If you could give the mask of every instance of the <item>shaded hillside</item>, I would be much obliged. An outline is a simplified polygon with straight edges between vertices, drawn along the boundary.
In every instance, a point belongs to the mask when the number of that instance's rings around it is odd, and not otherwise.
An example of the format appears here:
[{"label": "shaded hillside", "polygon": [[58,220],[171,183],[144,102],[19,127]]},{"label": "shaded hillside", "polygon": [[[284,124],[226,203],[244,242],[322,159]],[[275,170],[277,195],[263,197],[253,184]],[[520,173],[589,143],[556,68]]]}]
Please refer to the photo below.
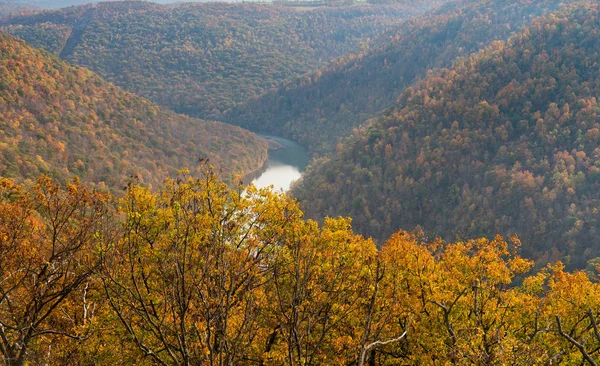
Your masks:
[{"label": "shaded hillside", "polygon": [[450,66],[457,57],[466,56],[487,46],[493,40],[506,38],[526,25],[535,17],[555,9],[561,0],[526,1],[520,0],[496,1],[487,0],[450,3],[428,15],[411,20],[376,40],[369,50],[343,57],[315,72],[302,76],[278,89],[240,105],[226,115],[226,121],[257,131],[273,131],[299,141],[320,152],[332,150],[338,138],[349,134],[351,130],[384,108],[390,106],[405,88],[416,80],[424,77],[429,69]]},{"label": "shaded hillside", "polygon": [[362,233],[384,238],[398,228],[413,228],[419,225],[427,231],[447,237],[517,233],[526,245],[526,253],[544,261],[566,255],[573,265],[582,265],[585,258],[600,255],[600,109],[597,98],[600,93],[600,23],[598,4],[572,8],[536,21],[523,33],[506,42],[499,41],[474,56],[457,62],[453,68],[431,76],[403,92],[394,108],[355,133],[331,159],[321,161],[312,168],[295,192],[312,216],[341,214],[353,217],[355,227]]},{"label": "shaded hillside", "polygon": [[[177,111],[200,117],[218,117],[221,112],[251,97],[259,95],[280,84],[285,80],[314,69],[335,58],[359,48],[361,43],[403,19],[426,10],[424,5],[364,6],[321,8],[309,11],[300,11],[287,7],[262,4],[206,4],[190,3],[177,6],[165,6],[144,2],[117,2],[70,8],[31,15],[17,16],[4,21],[4,30],[18,36],[34,45],[59,54],[69,61],[89,68],[117,85]],[[51,43],[40,29],[52,30],[53,26],[57,31]]]},{"label": "shaded hillside", "polygon": [[247,131],[221,123],[204,121],[166,111],[103,80],[88,70],[70,65],[7,35],[0,33],[0,176],[28,179],[45,172],[62,180],[76,175],[90,182],[103,183],[111,187],[119,186],[132,174],[138,174],[145,183],[160,184],[165,177],[181,167],[196,167],[198,158],[208,158],[216,165],[224,169],[224,174],[228,176],[241,171],[247,172],[259,168],[266,156],[266,142]]}]

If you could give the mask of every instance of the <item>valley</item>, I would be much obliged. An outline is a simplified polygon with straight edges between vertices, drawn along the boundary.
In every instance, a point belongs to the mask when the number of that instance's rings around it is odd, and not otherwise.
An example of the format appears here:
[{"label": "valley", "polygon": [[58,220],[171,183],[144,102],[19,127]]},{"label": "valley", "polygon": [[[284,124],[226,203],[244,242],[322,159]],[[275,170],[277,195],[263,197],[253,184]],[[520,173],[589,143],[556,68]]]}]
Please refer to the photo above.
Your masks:
[{"label": "valley", "polygon": [[308,12],[274,4],[184,3],[177,6],[168,6],[147,2],[101,2],[96,4],[55,10],[37,11],[6,17],[0,21],[1,29],[25,40],[31,44],[62,56],[65,60],[88,68],[121,87],[177,112],[205,119],[220,119],[223,113],[249,98],[258,96],[280,85],[289,78],[300,75],[354,50],[390,26],[427,10],[422,4],[412,5],[405,3],[377,6],[368,5],[340,7],[326,7]]},{"label": "valley", "polygon": [[593,0],[416,0],[227,2],[0,0],[0,366],[53,365],[311,366],[474,365],[597,365],[600,361],[600,2]]}]

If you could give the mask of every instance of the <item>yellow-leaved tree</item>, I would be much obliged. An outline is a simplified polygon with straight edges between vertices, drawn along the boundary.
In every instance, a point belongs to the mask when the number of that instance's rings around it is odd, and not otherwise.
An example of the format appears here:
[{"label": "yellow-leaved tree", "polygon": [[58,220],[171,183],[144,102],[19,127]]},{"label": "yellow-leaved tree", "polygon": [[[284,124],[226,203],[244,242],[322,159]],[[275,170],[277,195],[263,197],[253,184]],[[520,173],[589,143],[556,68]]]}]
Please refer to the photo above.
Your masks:
[{"label": "yellow-leaved tree", "polygon": [[103,240],[102,234],[111,221],[110,197],[106,194],[94,191],[75,181],[62,188],[47,177],[40,177],[33,188],[26,189],[6,179],[0,179],[0,349],[6,365],[22,365],[31,360],[42,359],[58,361],[63,356],[58,354],[61,340],[67,339],[83,341],[89,336],[85,326],[94,316],[93,300],[88,297],[88,289],[99,263],[95,250]]},{"label": "yellow-leaved tree", "polygon": [[211,169],[196,178],[183,171],[176,180],[167,180],[158,194],[132,183],[128,188],[118,210],[124,215],[123,234],[119,241],[103,250],[101,275],[107,299],[123,330],[145,356],[151,358],[154,363],[186,365],[207,363],[212,365],[237,364],[259,359],[261,351],[259,345],[265,342],[267,331],[262,325],[268,300],[264,288],[271,269],[265,265],[267,259],[282,248],[281,240],[301,222],[301,213],[289,197],[266,190],[247,189],[231,189],[219,180]]},{"label": "yellow-leaved tree", "polygon": [[4,365],[41,364],[299,365],[512,364],[597,364],[600,357],[600,289],[594,272],[567,272],[559,262],[527,275],[534,263],[519,256],[519,238],[482,238],[452,243],[427,238],[424,233],[398,231],[378,249],[372,241],[353,232],[348,218],[326,218],[322,226],[305,219],[297,203],[284,194],[253,187],[231,187],[220,181],[211,168],[192,176],[187,170],[154,191],[133,181],[118,200],[75,181],[62,188],[45,176],[29,186],[0,179],[0,348]]}]

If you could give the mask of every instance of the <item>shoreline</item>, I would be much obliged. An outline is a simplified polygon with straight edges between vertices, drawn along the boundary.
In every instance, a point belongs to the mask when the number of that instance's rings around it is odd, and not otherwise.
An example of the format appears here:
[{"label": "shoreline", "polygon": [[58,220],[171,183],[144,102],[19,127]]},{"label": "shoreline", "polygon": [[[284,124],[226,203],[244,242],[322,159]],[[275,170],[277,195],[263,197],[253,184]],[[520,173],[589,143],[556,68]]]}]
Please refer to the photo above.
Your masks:
[{"label": "shoreline", "polygon": [[[260,167],[244,175],[241,181],[244,186],[248,186],[252,182],[256,180],[258,185],[265,186],[265,182],[271,182],[276,188],[280,185],[282,190],[287,191],[291,183],[286,180],[291,179],[296,180],[300,178],[295,176],[301,175],[308,163],[308,158],[306,149],[296,142],[276,135],[257,135],[267,141],[267,158]],[[271,170],[277,173],[271,177]],[[263,179],[263,175],[267,176]]]},{"label": "shoreline", "polygon": [[244,175],[242,179],[242,183],[244,186],[248,186],[253,180],[257,178],[261,175],[267,170],[269,163],[269,157],[267,153],[267,156],[260,167]]},{"label": "shoreline", "polygon": [[242,179],[242,183],[246,186],[250,184],[253,180],[257,178],[261,175],[268,169],[270,156],[269,156],[271,152],[284,148],[285,146],[279,142],[269,136],[262,136],[258,135],[262,138],[267,142],[268,146],[267,151],[267,155],[262,164],[259,168],[252,171],[244,175]]}]

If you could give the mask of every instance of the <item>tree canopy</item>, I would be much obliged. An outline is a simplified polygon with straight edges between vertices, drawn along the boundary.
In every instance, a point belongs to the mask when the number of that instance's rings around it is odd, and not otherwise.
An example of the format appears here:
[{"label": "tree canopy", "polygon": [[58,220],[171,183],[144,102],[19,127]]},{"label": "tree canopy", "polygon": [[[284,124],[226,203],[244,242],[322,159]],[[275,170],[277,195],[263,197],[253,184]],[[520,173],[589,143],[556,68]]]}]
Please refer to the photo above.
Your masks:
[{"label": "tree canopy", "polygon": [[8,365],[39,364],[115,364],[212,365],[421,364],[525,364],[598,362],[600,339],[596,330],[600,315],[600,291],[595,273],[566,272],[560,262],[531,273],[532,262],[519,256],[519,238],[473,239],[454,243],[428,239],[423,233],[398,231],[378,250],[372,241],[352,232],[349,219],[329,218],[320,228],[315,221],[304,220],[297,203],[282,193],[224,185],[210,169],[199,173],[182,172],[155,192],[132,181],[118,197],[92,189],[76,180],[62,186],[43,176],[30,188],[0,179],[0,355]]},{"label": "tree canopy", "polygon": [[0,176],[13,178],[35,180],[41,173],[50,175],[64,182],[76,176],[84,180],[120,190],[131,175],[139,176],[142,183],[156,185],[179,168],[196,164],[199,159],[209,159],[216,166],[225,170],[229,176],[258,169],[266,158],[267,143],[250,132],[226,124],[195,119],[164,110],[105,81],[87,69],[72,66],[45,52],[35,49],[8,35],[0,33]]},{"label": "tree canopy", "polygon": [[581,267],[591,258],[598,256],[598,202],[597,157],[599,150],[597,134],[599,120],[597,103],[600,36],[598,32],[598,4],[572,6],[534,21],[526,30],[506,41],[497,41],[477,54],[457,61],[452,68],[434,73],[404,91],[393,108],[359,129],[344,143],[339,146],[334,156],[315,163],[294,193],[302,202],[310,217],[342,214],[352,216],[357,231],[383,240],[398,228],[412,229],[419,226],[428,232],[448,238],[517,233],[527,243],[526,254],[543,262],[562,258],[571,265]]}]

